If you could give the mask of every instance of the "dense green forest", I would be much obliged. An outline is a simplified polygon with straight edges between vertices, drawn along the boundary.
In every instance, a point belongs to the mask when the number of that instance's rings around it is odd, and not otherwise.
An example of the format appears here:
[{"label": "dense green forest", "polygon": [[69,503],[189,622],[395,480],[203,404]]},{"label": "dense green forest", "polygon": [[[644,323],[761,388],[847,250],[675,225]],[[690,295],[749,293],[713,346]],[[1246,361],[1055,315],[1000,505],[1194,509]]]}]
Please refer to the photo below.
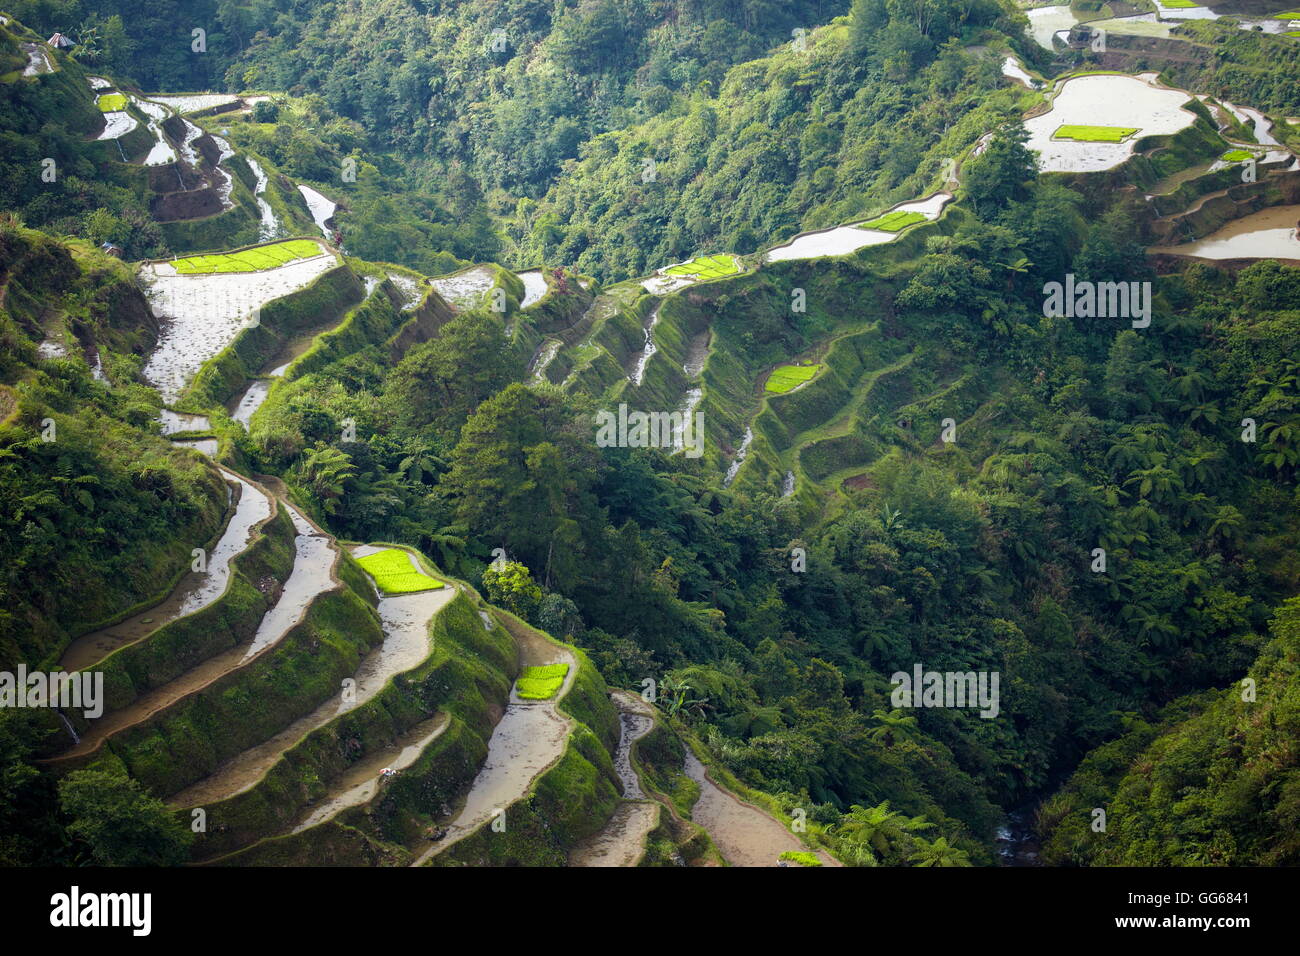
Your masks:
[{"label": "dense green forest", "polygon": [[[1238,135],[1197,100],[1183,133],[1137,140],[1132,160],[1097,173],[1041,173],[1020,118],[1049,101],[1003,71],[1009,55],[1048,77],[1074,54],[1033,49],[1020,8],[994,0],[451,2],[447,0],[219,0],[188,5],[192,24],[164,2],[10,0],[0,47],[0,666],[55,666],[77,639],[157,605],[230,519],[230,473],[254,478],[280,509],[255,528],[214,632],[248,642],[296,565],[289,504],[331,541],[415,548],[456,594],[433,626],[442,644],[345,727],[319,726],[248,795],[225,797],[233,823],[210,852],[186,828],[183,795],[230,759],[308,716],[383,636],[380,597],[351,555],[339,555],[328,590],[279,647],[220,682],[189,692],[66,770],[57,764],[66,731],[46,714],[0,709],[0,865],[274,862],[403,861],[468,789],[533,628],[572,648],[571,744],[528,810],[566,841],[572,826],[549,787],[609,817],[618,722],[605,690],[658,688],[656,720],[634,768],[665,809],[640,858],[646,866],[725,856],[690,813],[703,785],[684,770],[683,753],[703,754],[714,779],[782,822],[807,814],[810,847],[850,866],[995,865],[1008,812],[1031,809],[1047,865],[1291,865],[1300,861],[1296,698],[1300,691],[1300,267],[1284,257],[1217,262],[1147,254],[1160,238],[1197,239],[1235,218],[1300,200],[1300,182],[1281,162],[1238,187],[1220,158]],[[287,236],[321,235],[297,184],[335,199],[329,269],[222,343],[170,403],[148,382],[147,363],[172,331],[148,297],[150,260],[257,245],[262,202]],[[154,215],[161,190],[152,168],[110,152],[88,78],[103,75],[128,92],[219,90],[268,98],[191,120],[230,144],[230,207],[182,224]],[[1297,148],[1294,56],[1272,64],[1292,85],[1271,82],[1263,64],[1285,39],[1196,23],[1177,44],[1218,46],[1216,62],[1172,58],[1161,79],[1267,111],[1284,149]],[[349,762],[421,728],[437,711],[449,726],[389,797],[301,849],[269,806],[310,806]],[[704,457],[593,442],[593,417],[620,402],[679,409],[694,387],[708,422]],[[785,263],[758,254],[802,231],[861,221],[945,186],[954,202],[876,248]],[[115,707],[127,708],[202,663],[174,632],[105,658]],[[1045,315],[1044,286],[1068,274],[1082,282],[1150,283],[1151,322]],[[897,705],[891,676],[913,669],[1001,674],[1000,712]],[[738,255],[738,274],[655,295],[638,278],[706,251]],[[83,39],[42,77],[19,76],[33,37],[61,28]],[[211,442],[226,473],[159,433],[162,407],[203,418],[181,437]],[[818,364],[810,383],[780,398],[763,388],[770,371],[789,363]],[[487,278],[480,297],[456,300],[448,276],[478,262]],[[543,264],[544,296],[525,309],[522,269]],[[494,859],[478,834],[459,845],[466,860]],[[260,381],[265,400],[243,421],[239,401]],[[34,173],[52,155],[62,174],[53,184]],[[191,28],[206,29],[206,52],[191,52]],[[230,648],[187,635],[215,659]],[[702,340],[702,373],[685,368]]]}]

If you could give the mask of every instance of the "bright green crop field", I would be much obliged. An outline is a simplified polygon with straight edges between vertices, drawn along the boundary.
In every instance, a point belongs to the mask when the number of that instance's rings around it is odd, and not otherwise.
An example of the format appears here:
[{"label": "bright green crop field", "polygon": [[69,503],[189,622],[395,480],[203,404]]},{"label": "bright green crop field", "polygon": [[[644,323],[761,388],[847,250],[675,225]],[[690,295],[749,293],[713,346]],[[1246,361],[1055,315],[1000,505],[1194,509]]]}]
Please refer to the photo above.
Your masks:
[{"label": "bright green crop field", "polygon": [[711,256],[702,256],[688,262],[673,266],[665,270],[665,274],[677,276],[695,276],[702,279],[712,279],[737,274],[741,271],[735,256],[723,254]]},{"label": "bright green crop field", "polygon": [[558,663],[549,665],[525,667],[517,682],[517,687],[520,698],[532,700],[544,700],[552,698],[562,686],[570,665],[566,663]]},{"label": "bright green crop field", "polygon": [[823,865],[820,859],[815,853],[803,851],[785,851],[780,855],[780,859],[795,862],[802,866],[811,867],[819,867]]},{"label": "bright green crop field", "polygon": [[409,555],[401,549],[392,548],[357,558],[358,564],[373,578],[383,594],[402,594],[444,588],[444,583],[417,570],[411,562]]},{"label": "bright green crop field", "polygon": [[1201,5],[1193,0],[1158,0],[1159,5],[1169,9],[1185,9],[1192,8]]},{"label": "bright green crop field", "polygon": [[1138,128],[1130,128],[1106,126],[1074,125],[1067,125],[1060,126],[1053,135],[1053,139],[1059,139],[1089,142],[1119,143],[1139,131]]},{"label": "bright green crop field", "polygon": [[172,264],[180,274],[235,273],[260,271],[286,264],[293,261],[312,257],[322,253],[322,247],[315,241],[302,239],[285,241],[232,253],[194,256],[173,260]]},{"label": "bright green crop field", "polygon": [[818,364],[811,365],[795,365],[781,366],[774,370],[768,378],[765,387],[767,391],[780,394],[787,392],[813,378],[822,366]]},{"label": "bright green crop field", "polygon": [[857,224],[858,228],[872,229],[889,232],[898,232],[911,225],[926,220],[926,216],[920,212],[912,211],[901,211],[895,210],[873,220]]},{"label": "bright green crop field", "polygon": [[1240,162],[1251,158],[1255,155],[1250,151],[1242,149],[1233,149],[1222,154],[1221,159],[1228,162]]},{"label": "bright green crop field", "polygon": [[107,112],[122,111],[126,109],[127,105],[127,98],[124,94],[118,93],[107,93],[97,97],[97,105],[101,112]]}]

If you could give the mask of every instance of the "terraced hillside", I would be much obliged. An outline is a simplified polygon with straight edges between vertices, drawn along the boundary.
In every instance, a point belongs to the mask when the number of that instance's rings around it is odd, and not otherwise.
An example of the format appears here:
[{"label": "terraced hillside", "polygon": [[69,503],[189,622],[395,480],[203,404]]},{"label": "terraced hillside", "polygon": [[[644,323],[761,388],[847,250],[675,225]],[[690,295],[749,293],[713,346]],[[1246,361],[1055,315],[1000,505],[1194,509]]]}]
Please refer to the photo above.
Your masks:
[{"label": "terraced hillside", "polygon": [[[1088,55],[1081,33],[1001,4],[949,5],[923,41],[891,47],[903,17],[892,5],[857,3],[851,15],[698,85],[605,111],[609,125],[536,196],[478,192],[441,154],[425,168],[460,183],[466,222],[484,202],[498,217],[503,263],[435,241],[440,214],[413,200],[387,224],[375,183],[396,170],[343,121],[312,129],[308,94],[145,92],[123,72],[47,45],[14,17],[0,24],[7,171],[52,160],[56,176],[39,187],[5,171],[0,249],[0,665],[63,670],[103,684],[102,707],[0,708],[0,862],[260,866],[959,866],[996,864],[1008,844],[1041,840],[1046,863],[1289,863],[1288,643],[1297,586],[1297,238],[1300,133],[1284,93],[1172,49],[1275,50],[1286,34],[1235,41],[1236,27],[1114,28],[1120,38],[1162,40]],[[1001,696],[978,708],[903,703],[893,687],[914,670],[1001,677]],[[682,154],[615,194],[608,183],[672,143]],[[1088,814],[1111,806],[1115,840],[1095,843]],[[433,80],[416,69],[394,80],[394,96],[414,96]],[[912,143],[880,131],[867,113],[915,124]],[[249,42],[248,65],[285,38],[269,27]],[[1233,697],[1244,678],[1259,684],[1259,713]],[[557,38],[536,63],[577,56]],[[1056,283],[1070,289],[1068,311],[1048,305]],[[360,158],[361,185],[334,170]],[[743,197],[717,185],[727,167]],[[701,221],[706,195],[721,222]]]}]

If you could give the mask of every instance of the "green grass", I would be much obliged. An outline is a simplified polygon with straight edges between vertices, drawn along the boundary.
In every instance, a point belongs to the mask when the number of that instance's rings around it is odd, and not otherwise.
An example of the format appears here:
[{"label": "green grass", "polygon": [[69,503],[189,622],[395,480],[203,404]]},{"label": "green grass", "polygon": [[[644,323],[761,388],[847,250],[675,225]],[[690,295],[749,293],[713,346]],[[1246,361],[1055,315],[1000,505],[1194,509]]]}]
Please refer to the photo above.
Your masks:
[{"label": "green grass", "polygon": [[1295,30],[1293,31],[1286,31],[1283,35],[1288,37],[1295,38],[1300,38],[1300,30]]},{"label": "green grass", "polygon": [[895,210],[873,220],[857,224],[859,228],[864,228],[890,232],[898,232],[910,225],[927,220],[926,216],[920,212],[912,211],[901,211]]},{"label": "green grass", "polygon": [[1221,159],[1228,162],[1239,162],[1253,158],[1255,154],[1249,150],[1241,149],[1233,149],[1222,154]]},{"label": "green grass", "polygon": [[546,700],[552,698],[562,686],[569,670],[569,663],[558,663],[549,665],[525,667],[517,682],[517,687],[520,698],[531,700]]},{"label": "green grass", "polygon": [[383,594],[402,594],[444,588],[444,583],[417,570],[411,562],[406,551],[395,548],[390,548],[356,559],[358,564],[373,578]]},{"label": "green grass", "polygon": [[321,254],[323,248],[314,240],[290,240],[233,253],[192,256],[174,260],[173,264],[179,274],[236,273],[259,271],[276,267],[295,260],[307,258]]},{"label": "green grass", "polygon": [[810,365],[789,365],[779,367],[773,371],[766,381],[765,388],[768,392],[781,394],[789,391],[814,377],[821,368],[819,364]]},{"label": "green grass", "polygon": [[1193,8],[1202,5],[1192,0],[1157,0],[1158,5],[1170,9],[1184,9]]},{"label": "green grass", "polygon": [[1130,128],[1106,126],[1074,125],[1067,124],[1059,127],[1053,135],[1053,139],[1060,139],[1087,142],[1095,142],[1118,143],[1138,132],[1138,128]]},{"label": "green grass", "polygon": [[688,262],[673,266],[665,270],[665,274],[676,276],[693,276],[703,279],[712,279],[736,274],[740,272],[739,264],[735,257],[727,254],[720,254],[712,256],[702,256]]},{"label": "green grass", "polygon": [[823,865],[819,857],[815,853],[804,851],[785,851],[780,856],[780,860],[787,860],[795,862],[802,866],[813,867],[819,867]]},{"label": "green grass", "polygon": [[121,93],[109,93],[98,96],[97,101],[97,105],[101,112],[124,111],[127,106],[127,97]]}]

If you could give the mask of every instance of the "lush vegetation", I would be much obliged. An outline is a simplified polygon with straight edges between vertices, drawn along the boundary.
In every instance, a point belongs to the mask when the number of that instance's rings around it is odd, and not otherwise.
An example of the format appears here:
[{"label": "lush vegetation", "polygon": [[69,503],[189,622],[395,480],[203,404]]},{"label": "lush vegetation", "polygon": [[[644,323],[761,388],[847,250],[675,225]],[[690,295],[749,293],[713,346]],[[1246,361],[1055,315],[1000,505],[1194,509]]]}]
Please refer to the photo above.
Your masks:
[{"label": "lush vegetation", "polygon": [[178,274],[238,273],[259,271],[274,268],[298,260],[320,255],[324,250],[320,244],[312,240],[291,240],[228,253],[182,257],[170,261]]},{"label": "lush vegetation", "polygon": [[1059,127],[1053,134],[1053,139],[1072,140],[1083,142],[1096,142],[1119,143],[1138,132],[1138,128],[1089,125],[1066,124]]},{"label": "lush vegetation", "polygon": [[[95,248],[117,240],[131,259],[181,253],[184,271],[238,271],[320,250],[317,242],[283,243],[213,257],[223,226],[197,221],[184,248],[170,249],[152,216],[150,175],[90,138],[100,121],[82,66],[163,88],[271,88],[273,101],[222,120],[236,149],[265,163],[278,210],[303,222],[293,183],[316,183],[336,197],[348,264],[249,334],[204,370],[185,402],[212,419],[224,461],[247,474],[268,475],[336,537],[413,546],[502,610],[481,618],[467,586],[435,629],[431,657],[342,725],[323,728],[231,809],[241,839],[287,823],[364,743],[385,745],[445,709],[448,728],[405,776],[330,832],[329,852],[359,863],[403,859],[472,778],[516,664],[500,629],[539,629],[573,645],[577,664],[524,669],[519,696],[547,700],[572,676],[564,705],[581,725],[501,843],[470,837],[445,862],[562,862],[561,838],[585,837],[617,801],[608,749],[617,732],[603,684],[638,690],[653,680],[665,728],[644,743],[649,777],[684,817],[698,791],[682,772],[683,745],[699,744],[715,776],[784,821],[802,810],[820,843],[850,865],[989,865],[1006,809],[1040,803],[1045,859],[1068,864],[1295,863],[1295,704],[1300,575],[1300,271],[1268,260],[1232,269],[1148,261],[1150,182],[1225,152],[1210,125],[1101,179],[1040,177],[1015,118],[1041,99],[1000,76],[998,51],[1021,38],[1019,12],[989,0],[927,4],[882,0],[835,4],[626,3],[429,5],[410,0],[285,5],[199,2],[214,24],[209,59],[147,49],[145,38],[178,36],[160,7],[112,21],[108,0],[19,0],[14,13],[42,31],[79,23],[97,39],[34,82],[7,82],[0,122],[0,500],[0,663],[52,663],[75,635],[157,600],[222,525],[227,491],[217,471],[157,435],[158,397],[138,376],[161,331],[126,265]],[[0,862],[175,863],[191,840],[155,800],[273,734],[328,697],[382,634],[363,576],[342,560],[344,583],[287,642],[229,685],[181,704],[58,782],[34,763],[61,730],[26,713],[0,712]],[[434,295],[405,312],[383,280],[395,263],[434,275],[502,259],[559,265],[546,317],[474,304],[453,312]],[[1168,66],[1243,104],[1291,109],[1296,65],[1274,43],[1224,25],[1188,24],[1189,48],[1221,36],[1223,56]],[[951,158],[964,157],[956,200],[937,224],[898,211],[864,224],[902,234],[858,255],[740,270],[741,258],[805,228],[852,221],[929,192]],[[677,409],[695,388],[708,426],[703,458],[594,443],[592,416],[621,402]],[[1001,714],[894,706],[890,676],[916,666],[1002,675]],[[1043,316],[1042,288],[1070,272],[1083,281],[1153,283],[1153,323]],[[386,595],[444,586],[397,547],[358,560]],[[228,418],[228,401],[283,349],[301,357],[273,384],[248,433]],[[683,259],[675,274],[714,279],[660,300],[631,282],[587,289],[575,277],[634,278]],[[524,384],[547,335],[568,386]],[[259,843],[254,860],[311,861],[311,840]],[[626,371],[656,307],[655,352],[635,386]],[[1137,131],[1085,126],[1083,140],[1116,141]],[[63,173],[43,184],[39,164],[53,151]],[[688,381],[684,360],[703,349],[703,370]],[[244,610],[266,597],[240,578]],[[512,303],[518,282],[489,266]],[[17,35],[0,29],[0,56],[14,53]],[[66,358],[42,358],[43,341],[62,343]],[[801,17],[818,29],[789,43]]]},{"label": "lush vegetation", "polygon": [[516,683],[518,693],[521,698],[529,700],[541,700],[552,699],[562,686],[570,668],[566,662],[556,664],[525,667]]},{"label": "lush vegetation", "polygon": [[926,220],[925,215],[919,212],[895,210],[875,219],[857,224],[858,227],[890,232],[899,232],[909,226]]},{"label": "lush vegetation", "polygon": [[813,378],[822,367],[817,364],[785,365],[774,369],[767,379],[765,386],[767,391],[775,393],[785,393],[803,384]]},{"label": "lush vegetation", "polygon": [[664,274],[674,276],[688,276],[706,280],[733,275],[740,271],[740,267],[735,257],[728,255],[701,256],[690,261],[672,266],[664,270]]},{"label": "lush vegetation", "polygon": [[383,594],[401,594],[443,588],[444,584],[419,570],[413,565],[409,554],[404,549],[388,548],[357,558],[357,563],[371,576]]}]

